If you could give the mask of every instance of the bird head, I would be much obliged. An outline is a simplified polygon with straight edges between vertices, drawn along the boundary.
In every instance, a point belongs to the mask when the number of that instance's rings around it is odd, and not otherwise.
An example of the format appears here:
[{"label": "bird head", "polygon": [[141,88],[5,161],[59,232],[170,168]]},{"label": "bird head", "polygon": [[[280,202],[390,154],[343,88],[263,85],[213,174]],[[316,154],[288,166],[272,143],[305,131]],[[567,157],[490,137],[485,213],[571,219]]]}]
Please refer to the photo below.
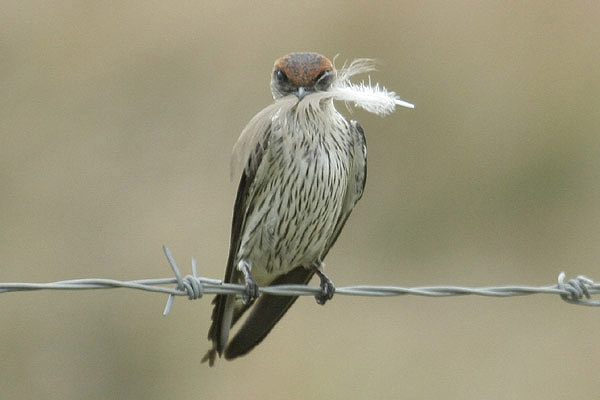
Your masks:
[{"label": "bird head", "polygon": [[293,94],[300,100],[305,96],[313,92],[327,90],[331,85],[335,77],[335,71],[330,60],[324,56],[316,53],[306,52],[291,53],[275,61],[274,67],[271,80],[271,88],[274,99],[278,99]]}]

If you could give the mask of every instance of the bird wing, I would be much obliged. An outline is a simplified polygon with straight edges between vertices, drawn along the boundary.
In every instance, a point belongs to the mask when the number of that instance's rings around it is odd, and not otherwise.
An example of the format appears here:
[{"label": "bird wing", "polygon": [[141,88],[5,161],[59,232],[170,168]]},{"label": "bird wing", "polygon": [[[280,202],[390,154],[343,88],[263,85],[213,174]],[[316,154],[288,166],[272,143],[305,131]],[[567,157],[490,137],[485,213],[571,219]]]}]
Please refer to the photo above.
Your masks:
[{"label": "bird wing", "polygon": [[363,194],[366,182],[367,172],[367,151],[365,135],[362,127],[357,121],[351,120],[349,123],[349,133],[353,139],[354,148],[353,155],[353,163],[350,171],[347,191],[345,195],[341,212],[331,237],[326,246],[321,258],[324,259],[330,249],[336,241],[353,209],[356,204],[361,198]]},{"label": "bird wing", "polygon": [[[256,302],[250,314],[243,325],[232,339],[225,350],[225,359],[232,359],[246,354],[262,341],[298,298],[297,296],[278,296],[262,294]],[[337,221],[332,235],[326,246],[321,258],[323,259],[336,240],[356,203],[362,196],[366,180],[366,142],[363,129],[357,121],[349,121],[349,133],[353,139],[354,147],[353,156],[353,162],[341,213]],[[299,266],[274,280],[270,285],[285,284],[308,284],[315,271]],[[233,324],[237,320],[246,309],[246,307],[234,316]]]},{"label": "bird wing", "polygon": [[[246,218],[247,205],[249,200],[249,192],[266,148],[271,131],[270,124],[263,133],[261,140],[257,141],[247,161],[247,166],[243,169],[237,192],[234,208],[232,223],[229,255],[224,279],[224,283],[236,283],[240,273],[234,264],[241,242],[242,233]],[[252,305],[252,302],[235,309],[235,295],[217,295],[213,302],[212,322],[207,338],[213,342],[213,349],[209,350],[203,360],[209,360],[211,365],[214,363],[215,351],[221,355],[227,343],[230,327],[236,322],[246,309]]]}]

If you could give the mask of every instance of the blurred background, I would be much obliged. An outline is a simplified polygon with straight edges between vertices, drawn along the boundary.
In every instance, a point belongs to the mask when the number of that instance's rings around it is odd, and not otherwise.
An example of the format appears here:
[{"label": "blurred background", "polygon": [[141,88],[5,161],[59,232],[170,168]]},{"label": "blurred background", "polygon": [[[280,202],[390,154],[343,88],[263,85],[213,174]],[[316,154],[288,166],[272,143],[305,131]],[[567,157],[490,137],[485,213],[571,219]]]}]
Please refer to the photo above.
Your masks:
[{"label": "blurred background", "polygon": [[[355,284],[491,286],[509,284],[551,285],[560,271],[600,279],[600,51],[600,2],[556,2],[437,2],[255,1],[249,6],[236,1],[25,2],[6,0],[0,18],[0,281],[43,282],[77,278],[141,279],[172,276],[160,248],[167,243],[187,274],[189,258],[197,257],[203,277],[223,277],[236,184],[229,177],[229,155],[240,131],[253,115],[272,101],[268,84],[273,60],[292,51],[317,51],[343,62],[360,56],[379,59],[379,70],[370,76],[417,106],[382,118],[358,110],[346,115],[362,122],[369,146],[369,176],[366,192],[327,261],[327,271],[338,286]],[[301,298],[259,348],[240,360],[219,362],[211,369],[199,361],[209,347],[210,297],[192,303],[179,297],[170,316],[161,315],[167,296],[124,290],[1,294],[0,355],[0,389],[3,398],[89,399],[190,398],[380,398],[509,399],[596,398],[600,363],[600,310],[569,305],[550,295],[502,299],[471,297],[433,299],[418,297],[380,298],[337,297],[322,308],[310,297]]]}]

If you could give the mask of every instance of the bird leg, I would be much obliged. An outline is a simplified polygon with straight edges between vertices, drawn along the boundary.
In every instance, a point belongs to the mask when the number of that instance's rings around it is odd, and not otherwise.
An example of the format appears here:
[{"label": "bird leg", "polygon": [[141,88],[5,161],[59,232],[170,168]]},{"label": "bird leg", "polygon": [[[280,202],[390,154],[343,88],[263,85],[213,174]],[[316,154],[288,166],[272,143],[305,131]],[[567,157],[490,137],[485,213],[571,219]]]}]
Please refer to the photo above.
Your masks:
[{"label": "bird leg", "polygon": [[242,297],[244,304],[248,304],[254,300],[259,297],[259,287],[252,276],[250,272],[251,267],[250,263],[242,259],[237,266],[238,270],[242,272],[244,276],[245,284],[245,289],[244,293]]},{"label": "bird leg", "polygon": [[321,293],[315,296],[317,303],[321,305],[325,304],[325,302],[333,297],[335,290],[335,286],[333,282],[324,272],[322,266],[324,265],[319,261],[312,263],[311,267],[320,278],[320,283]]}]

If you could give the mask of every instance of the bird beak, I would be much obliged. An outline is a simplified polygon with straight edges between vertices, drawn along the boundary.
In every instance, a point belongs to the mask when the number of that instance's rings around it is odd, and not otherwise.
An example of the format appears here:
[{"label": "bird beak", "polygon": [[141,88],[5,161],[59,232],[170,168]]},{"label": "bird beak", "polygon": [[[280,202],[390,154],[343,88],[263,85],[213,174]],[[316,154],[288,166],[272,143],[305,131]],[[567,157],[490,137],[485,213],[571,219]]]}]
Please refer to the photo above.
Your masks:
[{"label": "bird beak", "polygon": [[300,100],[302,100],[307,94],[311,93],[311,91],[306,89],[306,88],[301,86],[301,88],[300,86],[295,94],[298,98]]}]

